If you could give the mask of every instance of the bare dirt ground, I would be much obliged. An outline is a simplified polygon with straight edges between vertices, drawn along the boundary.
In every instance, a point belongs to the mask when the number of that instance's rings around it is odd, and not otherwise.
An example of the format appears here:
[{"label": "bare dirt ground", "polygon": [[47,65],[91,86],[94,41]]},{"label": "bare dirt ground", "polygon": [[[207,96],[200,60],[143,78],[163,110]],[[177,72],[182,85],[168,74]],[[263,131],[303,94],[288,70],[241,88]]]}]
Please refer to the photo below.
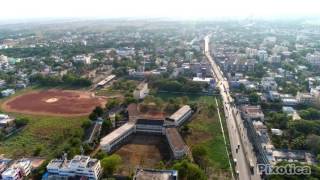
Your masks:
[{"label": "bare dirt ground", "polygon": [[154,168],[158,166],[160,161],[165,160],[170,160],[170,151],[168,145],[167,145],[163,136],[143,135],[133,135],[132,139],[118,150],[114,152],[122,157],[123,164],[118,173],[122,175],[130,175],[137,167]]},{"label": "bare dirt ground", "polygon": [[89,114],[96,106],[104,106],[106,102],[106,98],[102,97],[95,96],[91,93],[83,91],[76,91],[62,90],[52,89],[49,90],[34,91],[14,97],[10,99],[2,104],[2,109],[7,112],[12,112],[28,114],[39,115],[65,116],[81,116]]}]

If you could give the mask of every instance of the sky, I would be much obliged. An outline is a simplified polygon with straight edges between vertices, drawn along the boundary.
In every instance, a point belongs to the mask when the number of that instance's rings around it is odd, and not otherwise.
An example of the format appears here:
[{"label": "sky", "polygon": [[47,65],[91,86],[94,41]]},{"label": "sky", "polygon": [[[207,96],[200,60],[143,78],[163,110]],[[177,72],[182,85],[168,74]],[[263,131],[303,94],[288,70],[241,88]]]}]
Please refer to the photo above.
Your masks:
[{"label": "sky", "polygon": [[320,0],[0,0],[1,9],[0,12],[0,20],[20,19],[41,18],[53,18],[76,17],[95,18],[99,17],[106,18],[137,17],[155,18],[156,17],[189,18],[241,17],[269,17],[278,16],[282,17],[314,15],[320,15]]}]

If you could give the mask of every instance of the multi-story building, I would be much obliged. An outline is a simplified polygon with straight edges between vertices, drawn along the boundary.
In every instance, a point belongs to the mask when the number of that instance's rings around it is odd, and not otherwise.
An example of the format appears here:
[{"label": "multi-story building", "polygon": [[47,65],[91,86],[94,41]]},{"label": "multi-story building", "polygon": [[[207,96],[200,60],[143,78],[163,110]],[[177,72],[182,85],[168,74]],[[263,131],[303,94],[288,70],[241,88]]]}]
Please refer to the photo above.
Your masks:
[{"label": "multi-story building", "polygon": [[6,132],[7,133],[12,132],[10,131],[14,130],[15,126],[15,118],[13,118],[9,116],[4,114],[0,114],[0,130],[2,130]]},{"label": "multi-story building", "polygon": [[20,159],[13,163],[9,168],[2,172],[2,176],[1,174],[3,180],[21,180],[28,176],[31,172],[32,167],[31,165],[31,161],[27,159]]},{"label": "multi-story building", "polygon": [[188,149],[176,128],[176,127],[180,125],[187,119],[191,116],[192,112],[191,108],[187,104],[181,108],[166,120],[160,116],[153,116],[141,115],[137,109],[137,104],[131,104],[128,106],[129,122],[121,126],[101,139],[100,144],[101,149],[109,153],[115,149],[133,133],[143,133],[161,135],[165,135],[172,151],[173,156],[176,160],[182,157],[186,154]]},{"label": "multi-story building", "polygon": [[268,60],[268,55],[267,51],[263,50],[259,50],[258,53],[258,55],[259,61],[263,62]]},{"label": "multi-story building", "polygon": [[186,144],[184,142],[177,129],[175,128],[166,128],[166,133],[165,133],[171,150],[173,155],[174,159],[179,159],[186,155],[188,148]]},{"label": "multi-story building", "polygon": [[276,82],[273,77],[265,77],[261,80],[261,84],[262,90],[267,91],[276,91],[278,87],[277,83]]},{"label": "multi-story building", "polygon": [[76,55],[78,56],[74,56],[73,59],[74,62],[80,62],[86,64],[91,64],[91,56],[83,55]]},{"label": "multi-story building", "polygon": [[256,60],[254,59],[242,59],[234,58],[236,59],[231,59],[220,62],[221,68],[222,66],[223,71],[228,72],[250,72],[254,71],[256,63]]},{"label": "multi-story building", "polygon": [[300,104],[314,104],[316,101],[316,99],[312,94],[308,93],[304,93],[298,92],[296,96],[296,98]]},{"label": "multi-story building", "polygon": [[319,52],[312,54],[308,53],[306,56],[307,61],[311,64],[315,66],[320,66],[320,53]]},{"label": "multi-story building", "polygon": [[12,167],[10,167],[7,169],[3,172],[2,171],[2,175],[1,175],[3,180],[23,180],[24,175],[23,174],[20,168]]},{"label": "multi-story building", "polygon": [[137,99],[141,99],[145,98],[148,94],[149,93],[148,84],[144,82],[143,82],[141,83],[140,83],[136,89],[135,89],[133,93],[133,97]]},{"label": "multi-story building", "polygon": [[162,134],[166,133],[163,131],[165,130],[164,125],[164,120],[162,119],[157,119],[150,118],[146,119],[137,119],[135,128],[135,132],[149,133],[158,134]]},{"label": "multi-story building", "polygon": [[178,171],[176,170],[164,170],[146,169],[137,169],[133,178],[133,180],[178,180]]},{"label": "multi-story building", "polygon": [[131,122],[127,122],[129,123],[124,124],[101,139],[100,142],[101,149],[109,153],[121,142],[127,138],[130,135],[135,132],[135,123]]},{"label": "multi-story building", "polygon": [[175,126],[179,126],[183,123],[192,115],[192,110],[189,105],[186,105],[182,107],[168,118],[167,119],[167,120],[172,121],[174,122]]},{"label": "multi-story building", "polygon": [[102,174],[102,169],[99,160],[90,158],[89,156],[76,155],[72,160],[67,160],[66,158],[62,159],[55,159],[51,160],[49,164],[47,165],[48,177],[49,180],[54,179],[58,179],[62,177],[75,178],[86,178],[90,180],[99,180]]},{"label": "multi-story building", "polygon": [[241,105],[241,113],[242,117],[246,120],[251,121],[257,120],[263,122],[264,120],[264,113],[262,111],[260,106],[243,105],[242,107]]}]

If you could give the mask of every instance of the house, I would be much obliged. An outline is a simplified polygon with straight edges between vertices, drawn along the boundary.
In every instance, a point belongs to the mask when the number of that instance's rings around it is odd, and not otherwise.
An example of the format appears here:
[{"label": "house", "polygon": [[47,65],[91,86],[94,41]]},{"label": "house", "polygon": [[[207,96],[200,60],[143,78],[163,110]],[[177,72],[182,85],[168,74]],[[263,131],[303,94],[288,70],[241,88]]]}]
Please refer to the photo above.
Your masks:
[{"label": "house", "polygon": [[69,160],[65,159],[67,158],[61,159],[55,159],[51,160],[47,166],[47,170],[48,174],[47,179],[50,180],[59,179],[65,177],[69,179],[73,179],[77,177],[81,179],[96,180],[100,179],[102,174],[102,170],[101,165],[99,160],[88,157],[90,156],[76,155],[73,159]]},{"label": "house", "polygon": [[243,105],[242,107],[241,105],[241,114],[244,119],[250,121],[257,120],[263,122],[264,120],[264,113],[262,111],[260,106]]},{"label": "house", "polygon": [[276,91],[269,91],[268,93],[268,97],[270,101],[276,101],[280,100],[280,94]]},{"label": "house", "polygon": [[1,177],[2,175],[2,180],[23,180],[23,176],[24,177],[22,172],[20,168],[15,168],[11,167],[7,169],[3,172],[2,171]]},{"label": "house", "polygon": [[86,64],[91,64],[91,56],[83,55],[76,55],[78,56],[74,56],[73,59],[74,62],[78,62]]},{"label": "house", "polygon": [[307,104],[311,105],[309,104],[314,104],[316,100],[316,99],[312,94],[308,93],[304,93],[298,92],[296,96],[297,101],[301,104]]},{"label": "house", "polygon": [[2,91],[1,90],[1,94],[3,97],[7,97],[11,95],[15,94],[15,90],[13,89],[7,89]]},{"label": "house", "polygon": [[146,169],[137,169],[133,178],[133,180],[178,180],[178,171],[176,170],[164,170]]},{"label": "house", "polygon": [[133,97],[137,99],[144,99],[149,93],[148,84],[144,82],[143,82],[141,83],[140,83],[136,89],[135,89],[133,93]]},{"label": "house", "polygon": [[1,80],[0,78],[0,88],[5,88],[6,84],[6,81],[5,80]]},{"label": "house", "polygon": [[274,78],[270,77],[265,77],[261,80],[261,84],[262,90],[267,91],[276,91],[278,87],[277,83],[275,82]]},{"label": "house", "polygon": [[7,133],[8,133],[14,130],[15,126],[15,118],[9,117],[9,116],[4,114],[0,114],[0,130],[2,130]]}]

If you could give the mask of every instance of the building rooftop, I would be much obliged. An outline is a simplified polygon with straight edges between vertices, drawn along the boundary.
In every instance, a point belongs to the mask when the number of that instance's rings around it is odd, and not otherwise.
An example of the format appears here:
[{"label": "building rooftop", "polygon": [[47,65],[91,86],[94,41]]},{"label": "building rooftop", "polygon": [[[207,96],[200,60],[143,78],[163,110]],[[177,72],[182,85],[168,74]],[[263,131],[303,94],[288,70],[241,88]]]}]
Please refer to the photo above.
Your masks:
[{"label": "building rooftop", "polygon": [[136,123],[129,122],[127,123],[126,123],[113,131],[101,139],[100,143],[101,145],[108,144],[112,143],[113,141],[121,136],[126,132],[131,129],[134,128],[135,124]]},{"label": "building rooftop", "polygon": [[5,176],[9,177],[13,177],[21,170],[19,168],[15,168],[11,167],[7,169],[2,173],[2,177]]},{"label": "building rooftop", "polygon": [[189,111],[191,110],[190,106],[189,105],[185,105],[182,107],[168,118],[172,120],[174,121],[177,121],[184,115]]},{"label": "building rooftop", "polygon": [[167,137],[171,143],[172,145],[173,147],[174,145],[174,150],[180,151],[184,149],[185,147],[186,149],[186,144],[184,142],[177,129],[175,128],[166,128],[166,131]]},{"label": "building rooftop", "polygon": [[245,106],[241,106],[243,107],[241,108],[243,112],[244,113],[250,116],[258,116],[263,115],[263,113],[260,106],[256,106],[244,105]]},{"label": "building rooftop", "polygon": [[178,178],[178,172],[175,170],[162,170],[144,169],[138,169],[137,168],[136,173],[134,177],[134,180],[177,180]]}]

